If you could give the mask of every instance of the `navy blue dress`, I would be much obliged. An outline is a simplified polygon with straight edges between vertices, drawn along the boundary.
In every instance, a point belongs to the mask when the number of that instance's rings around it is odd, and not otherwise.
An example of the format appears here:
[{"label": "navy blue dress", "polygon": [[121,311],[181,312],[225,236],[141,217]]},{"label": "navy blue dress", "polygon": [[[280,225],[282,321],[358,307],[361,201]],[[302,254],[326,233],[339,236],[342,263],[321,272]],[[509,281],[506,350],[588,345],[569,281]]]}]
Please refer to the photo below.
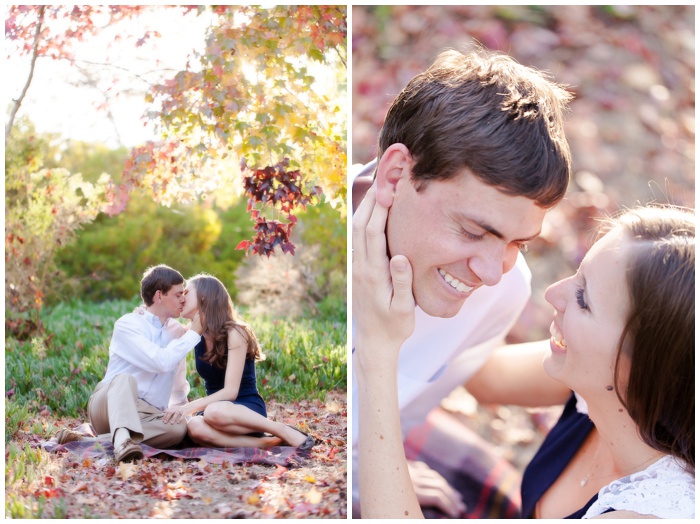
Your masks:
[{"label": "navy blue dress", "polygon": [[[576,397],[572,394],[559,420],[546,437],[542,445],[524,472],[521,485],[522,507],[522,515],[526,518],[533,518],[536,504],[568,465],[589,434],[594,428],[594,424],[586,414],[579,413],[576,409]],[[580,519],[597,499],[599,495],[595,494],[586,505],[566,518],[571,519]]]},{"label": "navy blue dress", "polygon": [[[255,361],[250,359],[246,358],[238,394],[237,398],[231,402],[235,404],[242,405],[263,416],[267,417],[265,402],[258,392],[256,378]],[[226,369],[217,367],[202,360],[206,352],[206,345],[204,337],[201,337],[200,341],[195,347],[195,357],[196,369],[198,373],[204,381],[207,396],[208,396],[224,388],[225,381],[225,375]]]}]

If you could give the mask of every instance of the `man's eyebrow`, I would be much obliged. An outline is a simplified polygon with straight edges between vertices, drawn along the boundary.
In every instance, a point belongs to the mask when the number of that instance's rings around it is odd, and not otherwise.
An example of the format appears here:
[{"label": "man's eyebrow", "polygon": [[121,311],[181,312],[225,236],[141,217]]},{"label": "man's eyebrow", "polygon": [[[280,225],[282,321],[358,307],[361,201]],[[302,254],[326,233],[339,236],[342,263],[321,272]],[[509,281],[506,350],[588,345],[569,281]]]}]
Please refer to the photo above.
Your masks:
[{"label": "man's eyebrow", "polygon": [[[500,240],[504,240],[504,235],[493,227],[487,223],[483,221],[476,218],[465,215],[461,213],[458,215],[465,220],[472,222],[487,232],[493,235]],[[526,238],[512,240],[515,242],[528,242],[533,240],[540,236],[541,232],[541,228],[538,232],[531,236]]]}]

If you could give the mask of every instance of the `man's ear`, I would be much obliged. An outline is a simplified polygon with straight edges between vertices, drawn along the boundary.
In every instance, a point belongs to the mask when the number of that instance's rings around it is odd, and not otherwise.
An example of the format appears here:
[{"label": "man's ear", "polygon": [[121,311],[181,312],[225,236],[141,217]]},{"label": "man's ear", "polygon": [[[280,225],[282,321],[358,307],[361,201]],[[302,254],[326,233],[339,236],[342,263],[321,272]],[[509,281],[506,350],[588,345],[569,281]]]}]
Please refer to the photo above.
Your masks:
[{"label": "man's ear", "polygon": [[396,187],[400,180],[410,181],[410,176],[413,164],[413,160],[409,150],[404,144],[396,143],[388,147],[384,152],[378,163],[376,178],[377,189],[376,198],[378,203],[385,207],[390,207],[393,203],[394,196],[396,192]]}]

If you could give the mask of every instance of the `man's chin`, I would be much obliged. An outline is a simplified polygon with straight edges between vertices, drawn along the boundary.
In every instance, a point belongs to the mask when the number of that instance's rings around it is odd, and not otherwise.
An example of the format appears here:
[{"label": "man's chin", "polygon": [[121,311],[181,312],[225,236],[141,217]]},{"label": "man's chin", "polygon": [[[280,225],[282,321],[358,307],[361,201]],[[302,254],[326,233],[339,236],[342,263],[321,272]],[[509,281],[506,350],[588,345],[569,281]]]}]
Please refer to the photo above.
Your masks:
[{"label": "man's chin", "polygon": [[417,304],[423,312],[432,317],[445,318],[451,318],[456,316],[459,312],[464,304],[466,297],[464,300],[457,302],[447,303],[428,300],[417,300]]}]

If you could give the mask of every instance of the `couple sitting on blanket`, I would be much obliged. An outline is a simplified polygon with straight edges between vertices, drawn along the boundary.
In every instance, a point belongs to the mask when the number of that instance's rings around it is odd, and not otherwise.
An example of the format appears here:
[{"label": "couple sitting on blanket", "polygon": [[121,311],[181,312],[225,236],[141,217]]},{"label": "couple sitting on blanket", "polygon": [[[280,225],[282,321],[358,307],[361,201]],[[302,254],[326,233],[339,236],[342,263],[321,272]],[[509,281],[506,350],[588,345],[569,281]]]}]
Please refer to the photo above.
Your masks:
[{"label": "couple sitting on blanket", "polygon": [[[198,445],[213,447],[252,447],[265,448],[280,445],[291,445],[306,453],[315,443],[313,437],[287,425],[268,419],[265,404],[257,389],[255,363],[261,356],[257,338],[249,325],[239,317],[223,284],[215,277],[203,274],[192,278],[186,283],[179,272],[164,264],[147,269],[141,281],[141,295],[145,306],[123,316],[116,322],[110,346],[108,367],[104,378],[97,386],[88,403],[88,415],[91,425],[100,436],[111,435],[117,462],[142,459],[143,453],[139,442],[164,449],[178,444],[187,436]],[[204,380],[207,396],[188,402],[189,384],[186,378],[186,356],[194,347],[197,371]],[[65,428],[57,434],[58,444],[84,439],[83,435]],[[176,320],[181,316],[192,321],[185,327]]]}]

